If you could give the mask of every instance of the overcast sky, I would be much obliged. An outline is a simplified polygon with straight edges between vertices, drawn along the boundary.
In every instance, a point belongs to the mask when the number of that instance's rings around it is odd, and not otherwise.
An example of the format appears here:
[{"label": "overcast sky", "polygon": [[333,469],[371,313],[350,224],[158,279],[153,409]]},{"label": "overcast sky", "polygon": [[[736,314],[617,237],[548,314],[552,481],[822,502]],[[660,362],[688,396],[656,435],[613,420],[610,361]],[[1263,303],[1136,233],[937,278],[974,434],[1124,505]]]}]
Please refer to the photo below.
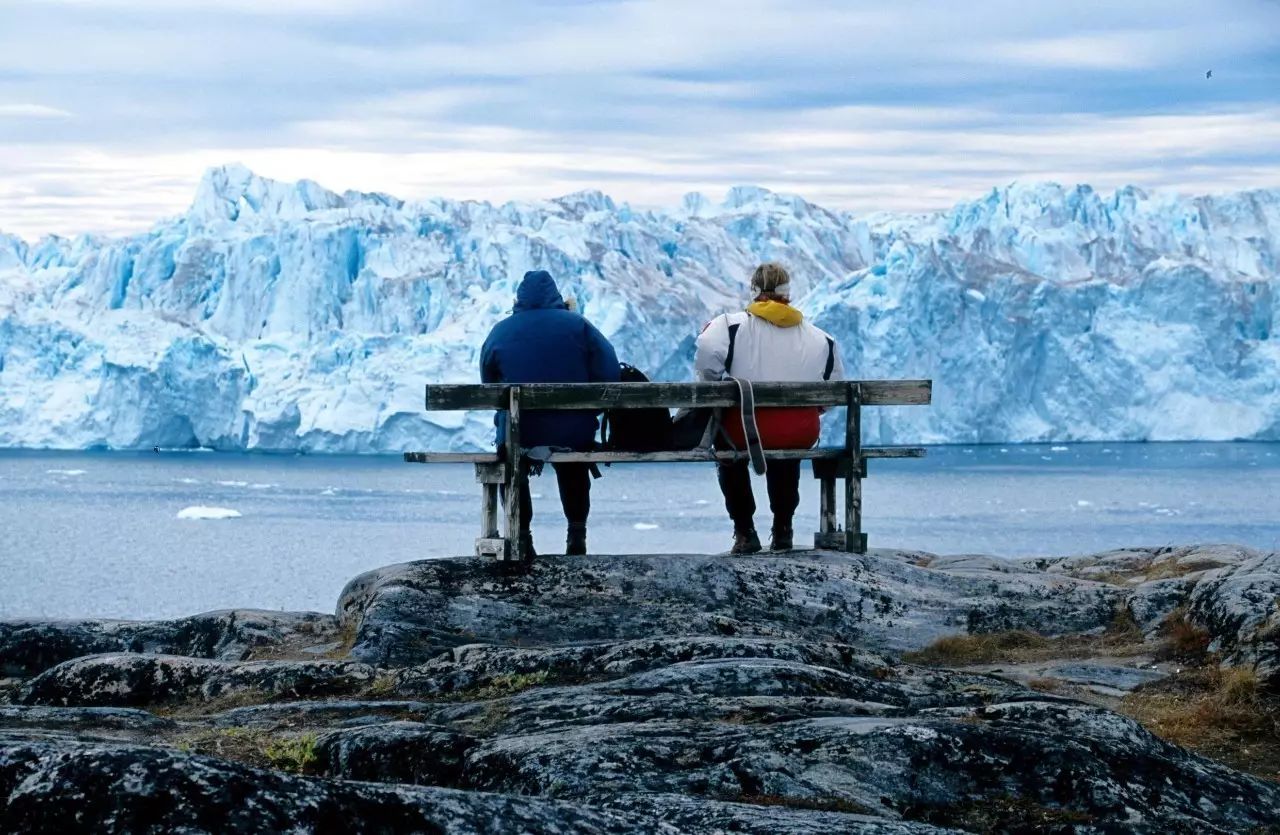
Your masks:
[{"label": "overcast sky", "polygon": [[1016,0],[828,2],[821,0],[671,0],[667,2],[300,0],[0,0],[0,230],[22,234],[134,231],[184,210],[205,167],[235,160],[280,180],[310,177],[331,188],[387,191],[402,197],[537,198],[593,187],[639,205],[674,205],[689,190],[718,197],[732,184],[757,184],[857,211],[938,209],[1015,179],[1090,183],[1105,190],[1127,183],[1197,192],[1280,185],[1280,3],[1275,0]]}]

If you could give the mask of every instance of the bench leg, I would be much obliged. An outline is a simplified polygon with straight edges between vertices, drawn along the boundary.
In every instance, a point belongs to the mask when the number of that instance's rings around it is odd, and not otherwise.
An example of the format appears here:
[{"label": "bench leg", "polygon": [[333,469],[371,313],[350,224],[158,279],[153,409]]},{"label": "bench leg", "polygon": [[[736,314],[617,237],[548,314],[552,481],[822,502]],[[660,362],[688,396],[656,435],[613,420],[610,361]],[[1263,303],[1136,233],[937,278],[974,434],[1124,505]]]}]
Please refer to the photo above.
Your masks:
[{"label": "bench leg", "polygon": [[839,532],[836,511],[836,479],[832,476],[819,478],[820,490],[820,519],[819,530],[815,535],[815,547],[822,549],[841,549],[843,545],[843,535]]},{"label": "bench leg", "polygon": [[523,552],[520,532],[520,501],[521,489],[527,482],[527,469],[524,462],[521,435],[520,386],[511,386],[506,429],[506,489],[505,528],[506,541],[505,560],[522,563],[527,557]]},{"label": "bench leg", "polygon": [[865,553],[867,549],[867,536],[862,530],[862,496],[861,473],[857,468],[845,478],[845,521],[842,550],[854,553]]},{"label": "bench leg", "polygon": [[481,484],[481,530],[475,546],[476,556],[500,559],[505,558],[506,545],[499,528],[499,489],[506,479],[504,464],[477,463],[476,468],[476,480]]},{"label": "bench leg", "polygon": [[850,457],[848,470],[845,474],[845,530],[843,550],[854,553],[865,553],[867,549],[866,538],[862,531],[862,488],[861,481],[865,459],[861,451],[861,406],[862,400],[861,385],[856,383],[850,386],[847,400],[845,448]]},{"label": "bench leg", "polygon": [[814,476],[818,480],[820,488],[819,529],[814,536],[814,547],[818,549],[841,550],[844,546],[844,536],[839,527],[836,504],[836,482],[841,473],[839,462],[832,460],[813,460],[811,464]]}]

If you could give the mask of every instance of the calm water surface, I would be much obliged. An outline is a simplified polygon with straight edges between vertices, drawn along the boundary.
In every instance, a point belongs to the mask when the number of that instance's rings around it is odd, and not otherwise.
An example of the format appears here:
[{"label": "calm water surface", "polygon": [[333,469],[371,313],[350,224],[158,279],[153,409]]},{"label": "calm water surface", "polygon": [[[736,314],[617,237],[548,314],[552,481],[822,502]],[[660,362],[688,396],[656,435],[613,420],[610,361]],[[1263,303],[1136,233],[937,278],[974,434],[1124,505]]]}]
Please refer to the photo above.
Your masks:
[{"label": "calm water surface", "polygon": [[[0,616],[163,618],[235,606],[329,611],[346,581],[361,571],[399,561],[470,553],[478,527],[479,495],[470,467],[407,465],[392,457],[267,456],[212,453],[90,453],[0,452]],[[917,548],[942,553],[980,552],[1009,556],[1072,554],[1136,544],[1236,542],[1269,549],[1280,547],[1280,444],[1089,444],[933,448],[923,461],[873,461],[865,491],[866,527],[873,547]],[[727,548],[730,534],[710,464],[614,466],[594,486],[590,546],[598,553],[717,552]],[[562,549],[563,533],[554,476],[534,479],[536,547],[548,554]],[[817,490],[806,469],[796,526],[800,545],[816,527]],[[237,511],[236,519],[185,519],[179,514],[192,507]],[[764,484],[757,480],[757,499],[765,507]],[[756,523],[767,530],[768,518],[762,510]]]}]

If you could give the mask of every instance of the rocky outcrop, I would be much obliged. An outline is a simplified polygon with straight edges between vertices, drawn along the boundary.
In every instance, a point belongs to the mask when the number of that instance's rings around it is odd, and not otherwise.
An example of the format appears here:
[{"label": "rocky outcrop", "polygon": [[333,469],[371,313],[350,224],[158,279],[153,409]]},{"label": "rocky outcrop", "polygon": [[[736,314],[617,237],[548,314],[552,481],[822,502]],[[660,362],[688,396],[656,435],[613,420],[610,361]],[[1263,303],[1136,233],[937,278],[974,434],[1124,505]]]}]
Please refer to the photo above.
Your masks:
[{"label": "rocky outcrop", "polygon": [[332,616],[317,613],[277,612],[253,610],[228,610],[207,613],[169,621],[143,622],[102,620],[39,621],[19,620],[0,620],[0,676],[25,677],[35,675],[64,661],[92,654],[126,652],[181,655],[189,657],[244,661],[256,649],[296,646],[323,649],[336,639],[337,623]]},{"label": "rocky outcrop", "polygon": [[374,664],[418,664],[449,648],[476,642],[547,644],[645,638],[657,635],[777,636],[857,644],[883,650],[908,650],[952,632],[1027,629],[1052,634],[1100,629],[1109,624],[1126,597],[1123,588],[1033,569],[1009,570],[963,564],[938,570],[928,567],[929,555],[877,552],[862,556],[825,551],[737,560],[708,555],[595,557],[538,560],[528,573],[508,574],[499,566],[459,560],[434,560],[394,566],[356,577],[339,596],[338,614],[345,626],[357,628],[352,657]]},{"label": "rocky outcrop", "polygon": [[172,828],[323,831],[337,821],[354,831],[699,832],[812,833],[838,831],[917,833],[950,831],[1201,832],[1267,831],[1280,817],[1280,788],[1168,744],[1117,712],[1019,684],[1049,677],[1116,697],[1162,677],[1164,666],[1086,657],[1043,658],[1014,669],[957,670],[903,663],[900,654],[946,635],[1017,630],[1059,636],[1062,645],[1121,629],[1129,642],[1157,641],[1172,613],[1214,642],[1223,659],[1267,666],[1276,616],[1275,555],[1211,545],[1184,549],[1131,549],[1086,557],[1020,562],[883,551],[862,556],[810,552],[740,559],[707,556],[543,558],[524,574],[473,559],[410,563],[360,575],[343,591],[329,634],[351,638],[349,657],[333,660],[264,643],[251,650],[274,660],[224,660],[139,652],[102,654],[70,660],[25,678],[0,711],[0,807],[5,827],[52,831],[74,805],[82,830],[125,831]]},{"label": "rocky outcrop", "polygon": [[603,833],[678,832],[673,826],[654,826],[605,810],[586,809],[565,803],[484,793],[307,779],[152,747],[96,744],[60,739],[33,741],[0,736],[0,797],[7,801],[0,822],[5,831],[30,833],[103,832],[351,832],[504,833],[517,834],[562,832]]},{"label": "rocky outcrop", "polygon": [[34,705],[146,706],[196,702],[247,696],[263,701],[281,698],[314,698],[355,692],[372,684],[377,672],[369,665],[339,661],[231,663],[160,655],[119,654],[92,656],[67,662],[41,674],[19,692],[17,702]]},{"label": "rocky outcrop", "polygon": [[1280,687],[1280,553],[1261,554],[1242,549],[1240,561],[1207,571],[1189,592],[1187,617],[1189,621],[1206,629],[1213,639],[1208,649],[1223,652],[1232,663],[1254,665],[1264,679]]}]

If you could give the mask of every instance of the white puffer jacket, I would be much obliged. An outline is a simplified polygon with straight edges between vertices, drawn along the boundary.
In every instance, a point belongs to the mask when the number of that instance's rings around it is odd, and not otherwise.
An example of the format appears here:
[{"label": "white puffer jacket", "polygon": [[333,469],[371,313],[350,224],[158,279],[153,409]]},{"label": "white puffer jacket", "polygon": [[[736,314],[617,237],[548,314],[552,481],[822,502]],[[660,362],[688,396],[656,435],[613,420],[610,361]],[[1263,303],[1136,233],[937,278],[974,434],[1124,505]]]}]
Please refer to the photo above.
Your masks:
[{"label": "white puffer jacket", "polygon": [[839,347],[829,334],[806,321],[783,327],[745,310],[720,315],[709,322],[697,339],[695,371],[699,381],[719,381],[725,373],[755,382],[812,382],[844,379],[844,370]]}]

